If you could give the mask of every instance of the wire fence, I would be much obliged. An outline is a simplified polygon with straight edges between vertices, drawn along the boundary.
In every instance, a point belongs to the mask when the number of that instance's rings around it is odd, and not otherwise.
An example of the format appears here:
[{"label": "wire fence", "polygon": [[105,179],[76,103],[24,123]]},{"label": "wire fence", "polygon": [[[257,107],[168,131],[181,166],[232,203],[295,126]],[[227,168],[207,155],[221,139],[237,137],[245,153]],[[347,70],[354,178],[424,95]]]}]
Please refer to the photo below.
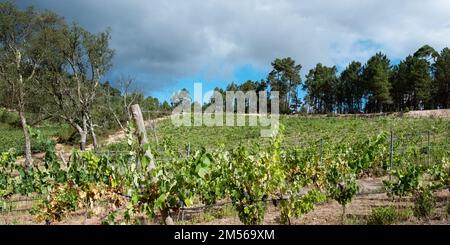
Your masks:
[{"label": "wire fence", "polygon": [[[413,131],[401,134],[391,129],[389,135],[390,141],[389,143],[390,155],[394,156],[397,154],[404,155],[408,150],[419,149],[427,156],[420,155],[427,158],[416,158],[417,162],[430,164],[432,162],[436,159],[436,151],[443,149],[450,149],[450,123],[445,133],[437,133],[432,130],[423,130]],[[333,134],[334,141],[330,141],[324,138],[321,138],[313,142],[308,142],[300,141],[297,135],[285,135],[284,140],[292,138],[296,140],[295,145],[297,147],[310,147],[315,144],[318,145],[320,157],[321,159],[324,151],[323,149],[325,144],[335,144],[354,134],[354,130],[348,127],[345,132],[341,132],[338,134]],[[153,138],[157,151],[161,147],[159,143],[157,124],[155,120],[149,120],[147,127],[147,134]],[[189,156],[193,147],[190,142],[187,142],[184,148],[178,150],[180,153],[180,157]],[[145,118],[150,118],[163,112],[166,117],[171,114],[171,112],[165,111],[154,111],[148,110],[143,112]],[[375,136],[378,132],[358,132],[358,137],[363,138],[367,138]],[[414,145],[410,146],[413,140]],[[186,155],[182,154],[186,151]]]},{"label": "wire fence", "polygon": [[[417,164],[421,164],[429,166],[445,157],[449,157],[450,147],[450,141],[449,132],[445,135],[435,133],[431,131],[426,131],[422,132],[418,131],[401,134],[397,134],[392,130],[389,135],[389,141],[387,146],[389,150],[389,169],[393,169],[407,163],[395,161],[395,159],[399,159],[408,154],[409,158],[408,161],[412,161]],[[43,199],[38,196],[24,197],[20,196],[1,200],[0,213],[10,213],[30,211],[35,203]],[[321,162],[324,156],[324,145],[328,143],[322,139],[314,143],[317,151],[308,153],[316,156]],[[112,156],[118,156],[131,153],[128,151],[122,151],[100,150],[96,153],[105,154]],[[188,159],[192,154],[192,147],[188,142],[186,148],[179,150],[185,154],[180,154],[180,159]],[[207,205],[190,208],[183,207],[180,209],[187,211],[203,210],[216,205]],[[172,157],[158,157],[156,162],[169,162],[175,159]],[[374,192],[362,192],[357,195],[361,195],[376,194]],[[297,147],[310,147],[312,144],[303,144]],[[232,204],[229,202],[216,204],[222,206],[226,204]],[[381,188],[381,193],[385,192]]]}]

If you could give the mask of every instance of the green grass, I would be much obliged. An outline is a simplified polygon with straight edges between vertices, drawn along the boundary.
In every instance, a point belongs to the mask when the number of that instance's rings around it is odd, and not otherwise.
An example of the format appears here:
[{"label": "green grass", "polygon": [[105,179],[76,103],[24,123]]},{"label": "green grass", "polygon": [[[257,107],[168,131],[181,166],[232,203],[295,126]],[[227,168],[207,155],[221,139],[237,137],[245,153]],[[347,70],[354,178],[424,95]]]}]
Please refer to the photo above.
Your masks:
[{"label": "green grass", "polygon": [[[9,125],[2,124],[0,127],[0,152],[5,152],[14,147],[18,153],[23,152],[23,136],[22,129],[8,126]],[[43,135],[49,137],[66,137],[70,134],[71,130],[67,125],[46,125],[39,128]],[[36,143],[32,141],[32,152],[37,152],[41,149]]]},{"label": "green grass", "polygon": [[370,215],[360,217],[356,216],[351,216],[344,219],[344,224],[347,225],[390,225],[401,224],[402,222],[406,222],[410,220],[413,216],[413,211],[411,208],[388,206],[383,207],[376,207],[372,209]]},{"label": "green grass", "polygon": [[413,211],[410,209],[398,209],[394,207],[390,206],[386,207],[379,207],[372,209],[372,214],[368,217],[367,224],[372,225],[390,225],[409,220],[413,215]]},{"label": "green grass", "polygon": [[193,216],[189,219],[183,220],[177,220],[176,224],[179,225],[188,225],[205,223],[213,221],[218,219],[222,219],[231,217],[235,217],[238,215],[237,214],[232,205],[225,205],[225,206],[218,208],[206,209],[205,211]]},{"label": "green grass", "polygon": [[[17,112],[7,110],[3,108],[0,108],[0,152],[4,152],[9,150],[13,148],[19,153],[23,153],[24,143],[23,134],[22,130],[20,126],[20,120]],[[44,121],[37,127],[41,132],[43,136],[48,137],[53,137],[65,139],[69,138],[72,131],[70,127],[66,124],[60,124],[48,121]],[[38,152],[42,150],[41,142],[32,142],[32,152]],[[31,114],[26,117],[32,118],[34,116]]]}]

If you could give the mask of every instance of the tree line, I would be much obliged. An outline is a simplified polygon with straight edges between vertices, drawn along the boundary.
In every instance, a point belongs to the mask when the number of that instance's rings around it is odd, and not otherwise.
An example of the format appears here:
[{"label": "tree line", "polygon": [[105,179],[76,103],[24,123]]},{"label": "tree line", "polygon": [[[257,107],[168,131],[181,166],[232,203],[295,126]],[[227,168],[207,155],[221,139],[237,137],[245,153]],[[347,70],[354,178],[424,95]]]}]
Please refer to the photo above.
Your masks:
[{"label": "tree line", "polygon": [[449,86],[450,82],[450,50],[446,47],[439,53],[429,46],[425,45],[412,55],[408,56],[397,65],[392,65],[386,55],[380,52],[371,57],[364,66],[358,61],[351,62],[338,76],[335,67],[327,67],[319,64],[308,72],[304,86],[307,92],[306,102],[314,112],[321,113],[335,112],[339,113],[382,112],[396,112],[414,110],[449,108],[450,104]]},{"label": "tree line", "polygon": [[[303,112],[322,114],[329,113],[367,113],[390,112],[402,112],[414,110],[450,108],[450,48],[444,48],[440,53],[428,45],[424,45],[413,54],[408,56],[398,64],[393,65],[387,56],[380,52],[371,57],[365,64],[353,60],[344,70],[339,73],[336,66],[329,67],[319,63],[306,74],[305,81],[302,81],[300,73],[302,66],[289,57],[275,60],[271,63],[272,69],[265,80],[257,81],[247,81],[239,85],[234,82],[230,83],[225,90],[218,88],[214,89],[224,95],[226,91],[266,91],[270,99],[270,91],[279,91],[280,97],[280,112],[285,114]],[[304,99],[299,98],[299,89],[306,91]]]}]

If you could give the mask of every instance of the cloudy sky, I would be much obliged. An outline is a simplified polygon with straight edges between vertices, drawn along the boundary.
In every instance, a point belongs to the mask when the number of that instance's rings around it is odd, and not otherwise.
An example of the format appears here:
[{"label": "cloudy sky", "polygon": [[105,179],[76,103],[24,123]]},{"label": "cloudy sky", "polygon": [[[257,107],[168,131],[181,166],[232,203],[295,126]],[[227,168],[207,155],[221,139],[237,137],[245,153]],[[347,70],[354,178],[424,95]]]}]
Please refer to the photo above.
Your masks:
[{"label": "cloudy sky", "polygon": [[76,21],[92,32],[102,31],[109,27],[112,33],[111,47],[116,51],[113,68],[106,78],[113,81],[122,76],[129,76],[136,79],[136,83],[148,95],[156,96],[161,99],[167,99],[172,92],[183,87],[193,90],[193,82],[202,82],[205,90],[219,86],[224,87],[230,81],[242,82],[248,79],[264,79],[270,70],[270,62],[276,58],[290,56],[303,66],[302,75],[319,62],[328,65],[336,65],[341,69],[352,60],[358,60],[364,63],[372,55],[378,51],[386,53],[394,63],[411,53],[424,44],[429,44],[439,50],[450,45],[450,0],[407,0],[403,1],[379,0],[302,1],[294,0],[269,1],[261,0],[223,0],[219,1],[191,0],[150,1],[146,0],[16,0],[20,6],[33,5],[41,9],[50,9],[64,16],[70,21]]}]

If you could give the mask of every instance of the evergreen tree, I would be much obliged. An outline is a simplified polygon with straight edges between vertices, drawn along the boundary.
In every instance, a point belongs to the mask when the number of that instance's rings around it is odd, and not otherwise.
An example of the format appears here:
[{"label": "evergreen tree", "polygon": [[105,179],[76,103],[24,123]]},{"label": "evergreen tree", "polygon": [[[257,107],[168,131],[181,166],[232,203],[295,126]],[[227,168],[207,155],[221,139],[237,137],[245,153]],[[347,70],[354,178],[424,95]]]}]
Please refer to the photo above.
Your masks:
[{"label": "evergreen tree", "polygon": [[298,92],[297,90],[301,83],[300,71],[302,67],[299,63],[297,66],[292,58],[288,57],[289,58],[277,59],[272,62],[273,70],[269,74],[268,78],[268,82],[271,87],[271,91],[279,91],[280,95],[280,112],[285,113],[289,113],[293,111],[296,111],[299,104]]},{"label": "evergreen tree", "polygon": [[441,52],[439,56],[436,60],[435,69],[435,81],[434,86],[436,89],[434,93],[436,104],[441,108],[450,108],[450,48],[444,48]]},{"label": "evergreen tree", "polygon": [[364,87],[362,81],[362,64],[356,61],[352,61],[349,65],[340,75],[340,86],[338,86],[338,90],[336,92],[341,95],[341,99],[340,104],[345,107],[341,111],[352,113],[361,111],[362,107],[362,100],[364,93]]},{"label": "evergreen tree", "polygon": [[307,92],[306,102],[309,104],[316,113],[328,113],[333,111],[333,106],[335,101],[335,97],[338,80],[336,74],[336,67],[326,67],[320,63],[313,69],[311,69],[306,77],[304,88]]},{"label": "evergreen tree", "polygon": [[402,110],[407,107],[412,110],[421,109],[426,109],[430,108],[431,92],[431,79],[429,70],[430,64],[426,59],[421,59],[416,56],[409,56],[394,69],[394,74],[392,80],[392,95],[396,111],[397,110]]},{"label": "evergreen tree", "polygon": [[391,69],[390,68],[390,61],[387,56],[379,52],[368,60],[367,64],[364,66],[363,75],[366,90],[366,94],[368,101],[365,109],[369,112],[382,112],[384,107],[385,108],[392,104],[392,99],[390,93],[391,85],[389,81]]}]

